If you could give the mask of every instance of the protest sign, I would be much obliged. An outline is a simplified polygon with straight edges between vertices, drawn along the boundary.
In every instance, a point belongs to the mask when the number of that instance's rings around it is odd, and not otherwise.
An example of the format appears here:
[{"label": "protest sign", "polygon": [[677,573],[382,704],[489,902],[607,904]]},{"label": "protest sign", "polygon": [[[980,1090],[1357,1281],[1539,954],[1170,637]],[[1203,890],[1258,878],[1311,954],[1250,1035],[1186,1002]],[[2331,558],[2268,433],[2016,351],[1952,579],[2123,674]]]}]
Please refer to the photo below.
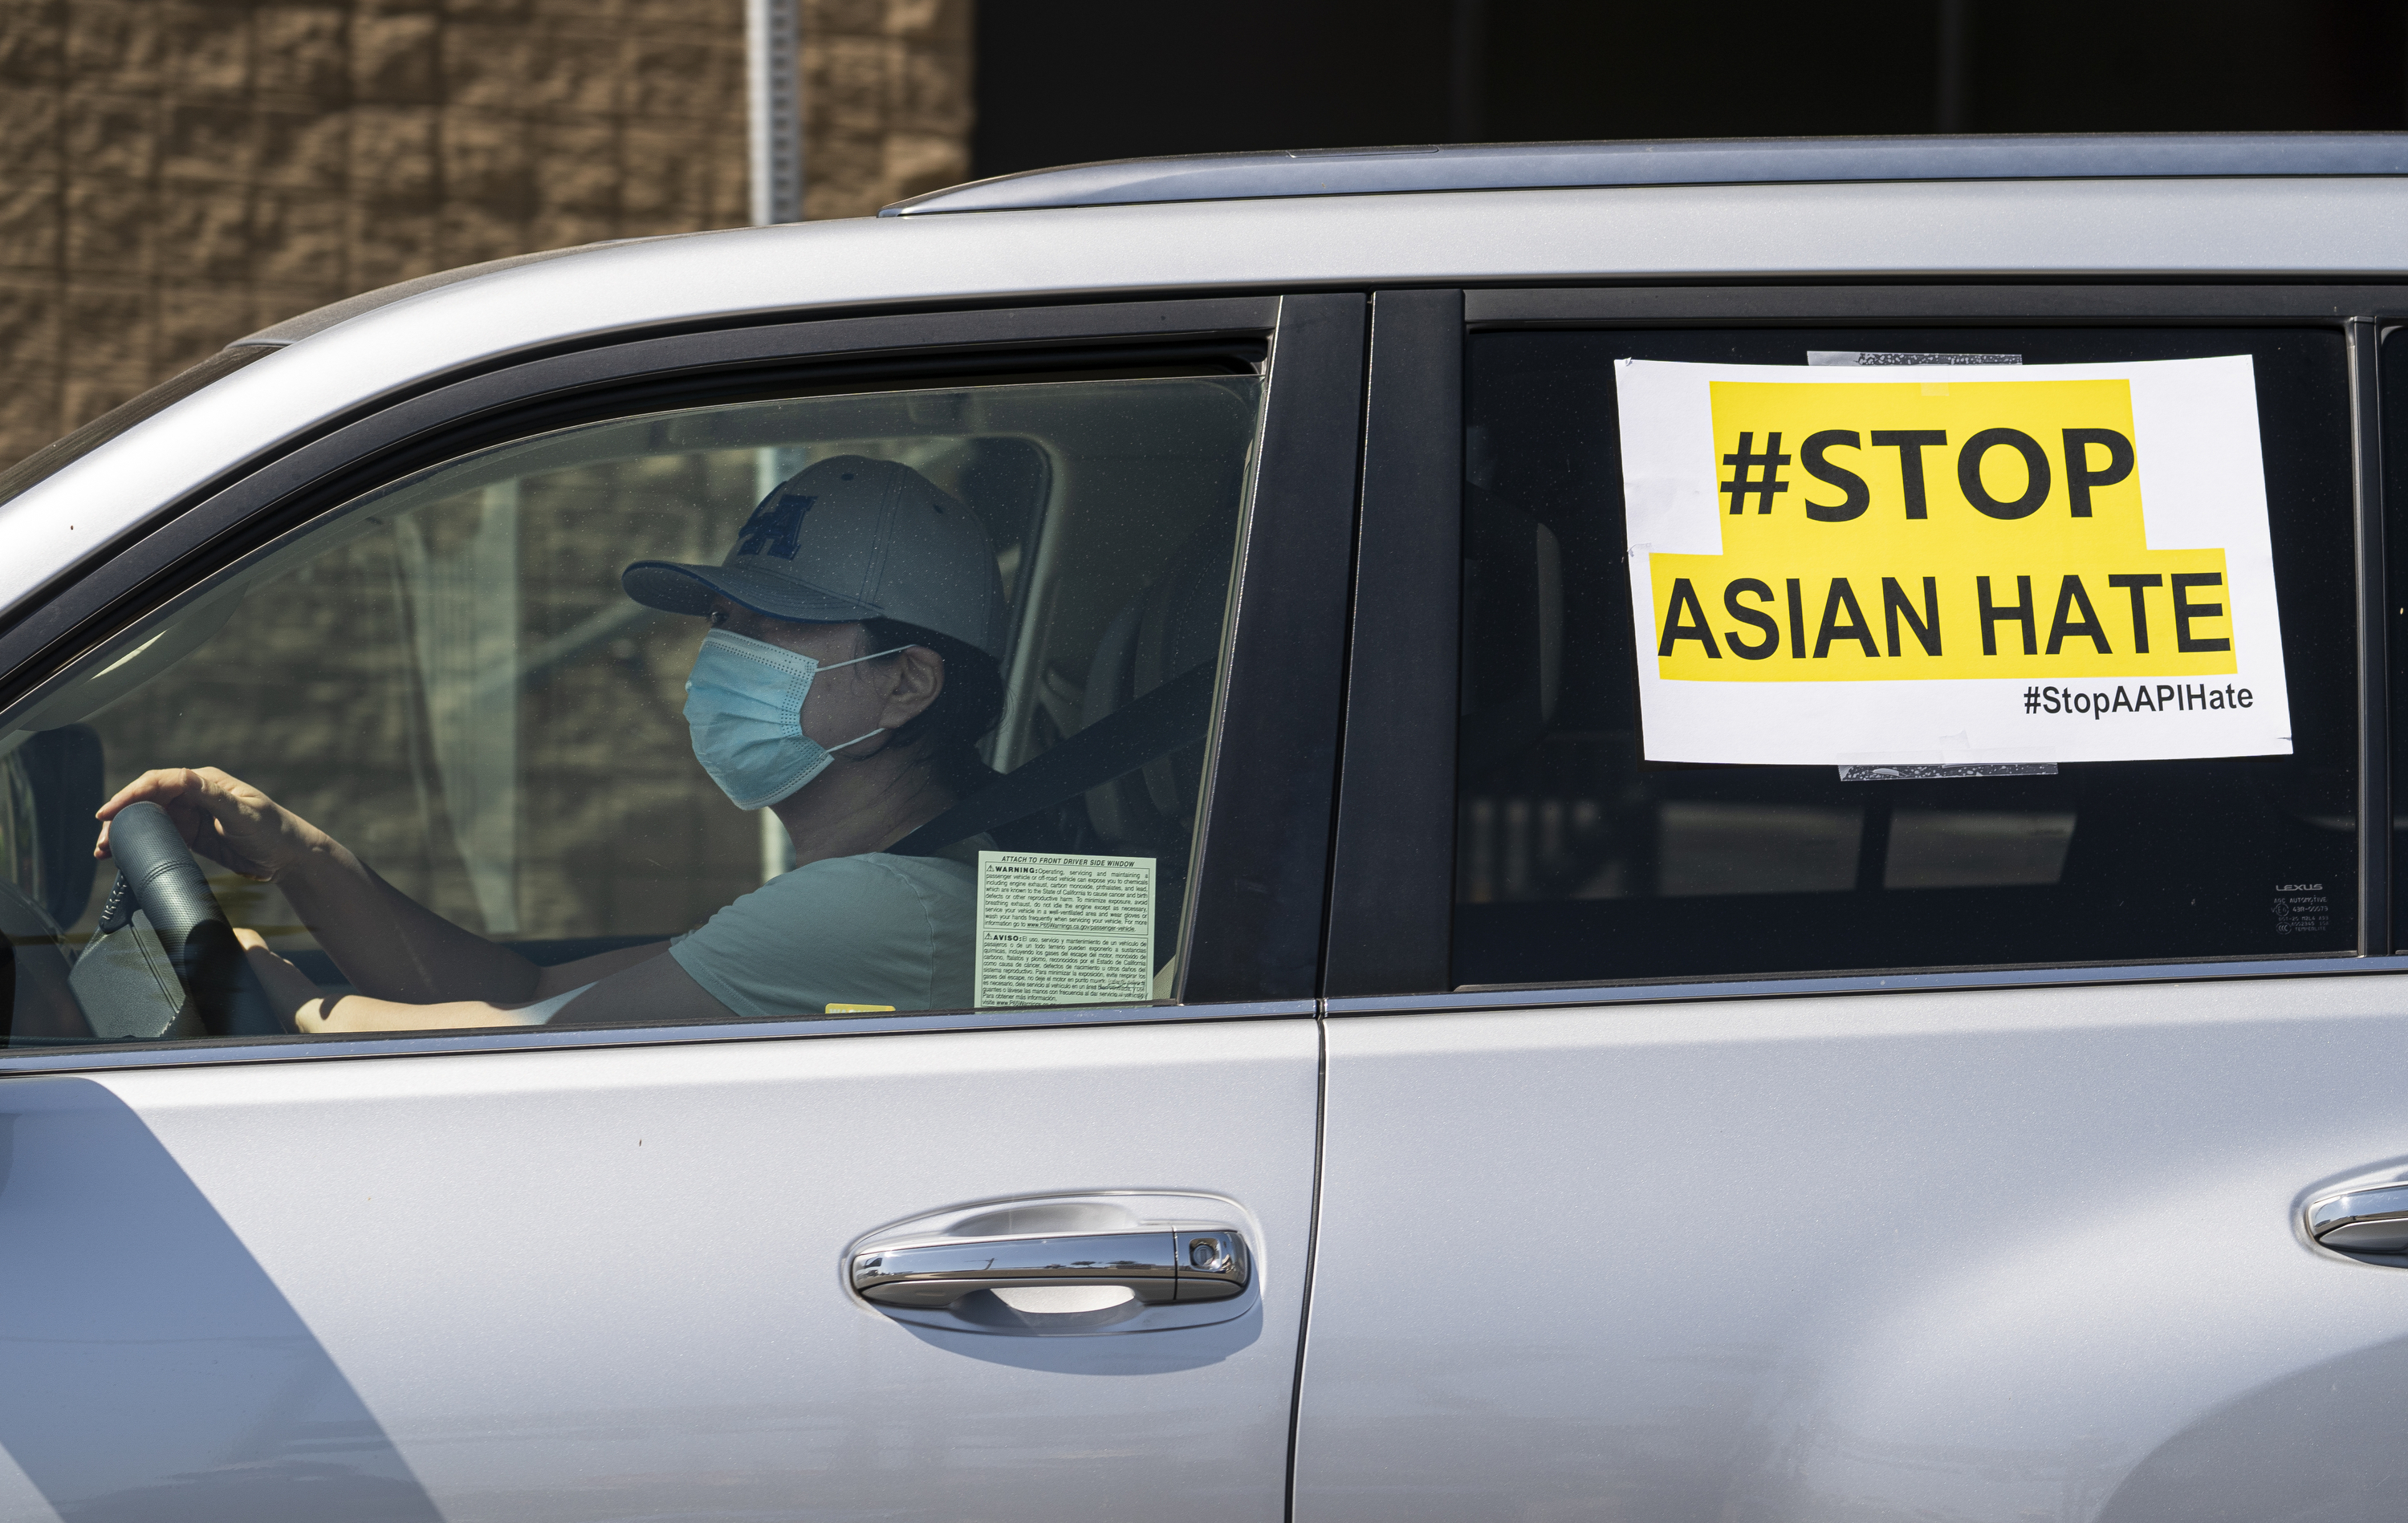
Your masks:
[{"label": "protest sign", "polygon": [[1653,761],[1770,764],[1977,764],[2288,754],[2290,727],[2251,360],[2236,357],[2086,365],[1940,364],[1798,367],[1620,361],[1616,368],[1644,756]]}]

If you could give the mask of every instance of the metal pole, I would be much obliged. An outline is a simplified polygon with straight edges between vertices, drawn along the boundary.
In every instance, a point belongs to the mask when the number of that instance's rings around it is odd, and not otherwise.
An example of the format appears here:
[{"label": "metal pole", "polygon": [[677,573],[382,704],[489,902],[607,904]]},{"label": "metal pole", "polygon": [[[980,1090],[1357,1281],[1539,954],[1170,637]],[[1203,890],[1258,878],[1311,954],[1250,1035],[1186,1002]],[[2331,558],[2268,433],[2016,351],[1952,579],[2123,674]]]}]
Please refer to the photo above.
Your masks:
[{"label": "metal pole", "polygon": [[757,225],[802,221],[803,178],[799,54],[799,0],[746,0],[747,65],[751,221]]},{"label": "metal pole", "polygon": [[[748,134],[751,221],[757,225],[797,222],[802,220],[803,178],[799,52],[799,0],[746,0]],[[764,883],[795,867],[792,837],[771,809],[758,810],[760,876]],[[754,450],[756,498],[776,490],[787,469],[801,463],[785,458],[793,452],[771,447]]]}]

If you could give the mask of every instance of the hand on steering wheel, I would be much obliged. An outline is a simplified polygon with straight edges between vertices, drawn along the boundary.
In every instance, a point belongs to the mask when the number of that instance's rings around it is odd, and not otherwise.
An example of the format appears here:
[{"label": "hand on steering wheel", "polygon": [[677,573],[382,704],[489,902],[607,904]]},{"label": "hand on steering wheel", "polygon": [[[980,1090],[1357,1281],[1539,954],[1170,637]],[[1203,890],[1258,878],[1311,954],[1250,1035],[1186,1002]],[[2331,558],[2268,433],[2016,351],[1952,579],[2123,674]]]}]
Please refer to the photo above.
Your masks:
[{"label": "hand on steering wheel", "polygon": [[120,812],[133,803],[147,801],[160,804],[188,848],[246,876],[271,883],[337,848],[330,837],[250,785],[215,767],[157,769],[143,774],[108,801],[96,814],[106,823],[93,853],[98,858],[112,856],[111,825]]},{"label": "hand on steering wheel", "polygon": [[111,801],[119,876],[103,909],[100,929],[105,936],[119,933],[137,904],[208,1032],[217,1035],[265,1034],[287,1029],[275,1015],[232,928],[174,822],[163,807],[150,799]]}]

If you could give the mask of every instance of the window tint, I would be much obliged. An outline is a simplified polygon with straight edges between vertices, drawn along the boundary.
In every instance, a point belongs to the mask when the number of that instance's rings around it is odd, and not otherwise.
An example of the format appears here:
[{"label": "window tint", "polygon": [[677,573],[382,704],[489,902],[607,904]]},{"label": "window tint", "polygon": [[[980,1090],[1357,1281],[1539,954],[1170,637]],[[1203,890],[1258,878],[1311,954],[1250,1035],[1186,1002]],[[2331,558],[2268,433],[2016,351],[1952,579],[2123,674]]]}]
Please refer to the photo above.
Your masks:
[{"label": "window tint", "polygon": [[[1454,975],[1458,985],[1679,978],[1780,972],[2251,956],[2353,948],[2354,741],[2348,397],[2342,340],[2337,332],[1986,330],[1827,332],[1531,332],[1474,334],[1468,349],[1465,605]],[[1629,359],[1805,367],[1810,354],[2019,355],[2026,365],[2242,356],[2253,361],[2294,748],[2289,756],[2071,762],[2030,774],[1843,780],[1839,766],[1671,764],[1642,760],[1637,664],[1631,613],[1615,362]]]},{"label": "window tint", "polygon": [[[750,1017],[1152,999],[1170,993],[1202,755],[1260,382],[1251,376],[1179,376],[813,396],[670,411],[568,429],[470,454],[360,498],[103,649],[10,719],[0,745],[0,910],[16,954],[14,1043],[229,1034]],[[117,862],[91,863],[94,808],[142,778],[187,838],[222,915],[115,890]],[[122,815],[109,826],[120,861],[159,855]],[[1016,804],[984,791],[1024,767]]]}]

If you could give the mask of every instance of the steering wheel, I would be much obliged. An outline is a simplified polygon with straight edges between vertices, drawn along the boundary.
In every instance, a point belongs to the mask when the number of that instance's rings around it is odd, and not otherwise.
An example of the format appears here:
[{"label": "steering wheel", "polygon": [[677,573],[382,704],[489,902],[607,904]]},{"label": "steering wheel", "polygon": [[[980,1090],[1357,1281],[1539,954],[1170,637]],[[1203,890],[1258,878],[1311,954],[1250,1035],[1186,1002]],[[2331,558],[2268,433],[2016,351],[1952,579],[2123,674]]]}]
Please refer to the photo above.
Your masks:
[{"label": "steering wheel", "polygon": [[126,924],[136,904],[143,911],[209,1034],[222,1036],[276,1034],[286,1032],[259,985],[223,912],[187,846],[162,806],[145,800],[126,806],[110,822],[110,851],[120,870],[101,914],[99,931],[108,933]]}]

